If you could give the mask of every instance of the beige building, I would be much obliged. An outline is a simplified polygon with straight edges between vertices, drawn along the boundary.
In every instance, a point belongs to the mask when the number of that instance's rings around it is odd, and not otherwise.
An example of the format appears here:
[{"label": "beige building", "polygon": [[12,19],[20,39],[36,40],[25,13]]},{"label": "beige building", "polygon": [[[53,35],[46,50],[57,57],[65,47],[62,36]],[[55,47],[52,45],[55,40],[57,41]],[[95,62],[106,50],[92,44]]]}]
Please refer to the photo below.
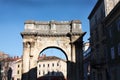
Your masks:
[{"label": "beige building", "polygon": [[8,63],[4,63],[6,62],[5,59],[9,57],[9,55],[1,51],[0,52],[0,80],[8,78],[7,77],[6,71],[7,69]]},{"label": "beige building", "polygon": [[53,56],[43,56],[45,57],[40,57],[38,61],[37,68],[37,79],[40,80],[45,80],[45,79],[49,80],[58,79],[56,80],[60,79],[65,80],[67,77],[67,65],[66,61],[57,57]]},{"label": "beige building", "polygon": [[[60,79],[65,80],[67,77],[67,65],[66,61],[57,57],[53,56],[41,56],[43,57],[39,57],[37,65],[37,80],[40,80],[51,79],[49,80],[54,79]],[[8,76],[7,76],[9,73],[12,79],[13,80],[21,80],[22,76],[22,58],[16,57],[13,58],[6,58],[4,62],[4,65],[2,66],[4,74],[3,75],[2,79],[8,80]],[[7,69],[6,67],[7,65]],[[10,70],[10,74],[9,72]]]},{"label": "beige building", "polygon": [[22,72],[22,58],[21,58],[19,59],[18,59],[12,62],[10,66],[12,69],[12,79],[15,80],[21,80],[22,74],[21,70]]},{"label": "beige building", "polygon": [[12,80],[10,79],[15,80],[21,80],[21,77],[22,73],[21,75],[22,65],[22,59],[18,57],[7,57],[9,58],[5,58],[5,59],[1,61],[1,79],[0,80]]}]

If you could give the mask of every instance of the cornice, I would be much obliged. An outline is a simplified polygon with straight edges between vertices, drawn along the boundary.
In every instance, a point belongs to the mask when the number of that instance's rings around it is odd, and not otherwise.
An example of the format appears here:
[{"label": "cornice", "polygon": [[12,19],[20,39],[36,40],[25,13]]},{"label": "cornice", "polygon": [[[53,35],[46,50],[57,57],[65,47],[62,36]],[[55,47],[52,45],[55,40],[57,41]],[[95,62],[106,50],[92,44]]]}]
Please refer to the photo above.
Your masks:
[{"label": "cornice", "polygon": [[95,13],[96,11],[104,0],[98,0],[90,14],[89,13],[88,19],[92,19],[91,18]]},{"label": "cornice", "polygon": [[103,21],[104,25],[106,25],[112,21],[116,21],[114,19],[118,18],[119,15],[120,17],[120,0],[117,4],[108,15]]},{"label": "cornice", "polygon": [[55,34],[51,33],[45,34],[46,33],[33,32],[22,32],[21,34],[22,38],[24,35],[32,36],[31,35],[37,36],[50,37],[60,37],[64,36],[62,37],[66,36],[64,37],[69,36],[79,36],[83,34],[84,33],[79,33],[81,32],[77,33],[73,32],[74,33],[70,32],[72,33],[53,33]]}]

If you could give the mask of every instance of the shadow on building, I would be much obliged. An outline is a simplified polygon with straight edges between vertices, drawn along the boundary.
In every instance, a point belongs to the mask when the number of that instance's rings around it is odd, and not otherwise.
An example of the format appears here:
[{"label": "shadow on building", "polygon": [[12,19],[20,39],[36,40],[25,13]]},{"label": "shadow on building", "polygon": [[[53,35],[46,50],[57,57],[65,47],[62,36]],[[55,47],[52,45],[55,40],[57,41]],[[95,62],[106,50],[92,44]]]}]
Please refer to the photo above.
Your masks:
[{"label": "shadow on building", "polygon": [[62,72],[57,72],[51,71],[53,72],[49,72],[43,76],[37,78],[37,80],[66,80]]},{"label": "shadow on building", "polygon": [[[22,80],[37,80],[35,79],[40,80],[75,80],[76,78],[75,74],[76,75],[78,74],[76,73],[75,73],[77,69],[75,68],[76,66],[76,64],[72,62],[68,61],[67,62],[67,72],[66,77],[64,76],[62,72],[56,72],[52,71],[54,72],[48,72],[47,74],[43,74],[45,75],[37,78],[37,67],[34,68],[29,71],[29,72],[22,74]],[[79,74],[79,76],[80,76],[80,75]]]},{"label": "shadow on building", "polygon": [[[71,56],[75,56],[76,57],[71,57],[71,61],[68,60],[68,58],[66,62],[67,66],[66,77],[62,75],[64,74],[61,72],[51,72],[47,74],[44,75],[44,76],[37,78],[37,67],[33,68],[34,69],[29,70],[29,72],[22,74],[22,80],[37,80],[35,79],[40,80],[83,80],[84,77],[83,72],[83,53],[82,46],[82,42],[77,41],[77,42],[74,43],[75,47],[74,45],[75,49],[75,52],[72,53]],[[61,74],[61,76],[47,76],[50,74],[54,74],[52,73],[57,74]],[[72,43],[71,45],[73,45]]]},{"label": "shadow on building", "polygon": [[[78,64],[70,61],[67,61],[67,71],[66,74],[67,72],[66,77],[64,76],[62,72],[48,72],[47,74],[43,74],[45,75],[37,78],[37,67],[34,68],[29,71],[29,72],[22,74],[22,79],[20,80],[78,80],[78,76],[80,80],[82,73],[81,74],[82,70],[81,69],[83,68],[78,69],[77,65],[75,64]],[[79,76],[78,74],[79,72]],[[82,78],[81,80],[83,80]]]},{"label": "shadow on building", "polygon": [[12,78],[12,68],[10,66],[7,73],[7,77],[8,79],[6,80],[11,80]]},{"label": "shadow on building", "polygon": [[37,77],[37,67],[31,69],[29,72],[22,74],[22,79],[20,80],[80,80],[78,79],[83,80],[83,69],[82,64],[83,66],[82,62],[74,63],[76,62],[66,61],[67,66],[66,75],[65,77],[62,72],[49,72],[46,74],[43,75],[45,76]]},{"label": "shadow on building", "polygon": [[[33,68],[28,72],[23,74],[22,75],[22,80],[36,80],[37,78],[37,67]],[[32,76],[31,77],[31,75],[32,75]]]},{"label": "shadow on building", "polygon": [[[52,71],[54,72],[49,72],[46,74],[44,74],[44,75],[37,78],[37,67],[32,69],[27,73],[22,74],[22,80],[66,80],[62,72],[56,72]],[[32,76],[31,77],[31,75],[32,75]]]}]

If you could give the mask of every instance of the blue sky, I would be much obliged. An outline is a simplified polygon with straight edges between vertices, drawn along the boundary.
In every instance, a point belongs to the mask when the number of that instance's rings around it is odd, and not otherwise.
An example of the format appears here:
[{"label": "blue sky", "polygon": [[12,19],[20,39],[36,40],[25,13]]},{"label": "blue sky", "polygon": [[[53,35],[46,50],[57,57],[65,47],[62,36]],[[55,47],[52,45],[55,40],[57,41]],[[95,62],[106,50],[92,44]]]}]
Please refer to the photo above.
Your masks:
[{"label": "blue sky", "polygon": [[27,20],[36,20],[45,21],[56,20],[60,21],[75,20],[81,20],[82,24],[82,30],[87,33],[84,38],[85,43],[89,37],[89,23],[87,18],[95,4],[97,0],[0,0],[0,51],[2,51],[10,55],[11,56],[16,56],[14,55],[20,56],[22,55],[23,49],[22,42],[22,38],[20,34],[24,29],[24,22]]}]

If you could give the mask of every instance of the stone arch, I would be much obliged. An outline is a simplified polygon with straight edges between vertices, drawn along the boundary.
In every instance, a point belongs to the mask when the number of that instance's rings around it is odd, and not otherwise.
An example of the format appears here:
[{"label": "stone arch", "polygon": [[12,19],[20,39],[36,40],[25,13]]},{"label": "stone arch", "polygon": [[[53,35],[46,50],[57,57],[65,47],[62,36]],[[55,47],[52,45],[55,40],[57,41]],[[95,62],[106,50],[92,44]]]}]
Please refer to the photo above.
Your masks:
[{"label": "stone arch", "polygon": [[65,55],[67,62],[68,60],[68,58],[66,52],[60,48],[55,46],[49,46],[45,48],[39,53],[41,53],[45,50],[50,48],[54,48],[58,49],[63,52],[64,56]]},{"label": "stone arch", "polygon": [[59,22],[55,21],[44,22],[38,21],[26,21],[25,24],[25,30],[21,33],[23,40],[23,63],[22,76],[22,80],[36,80],[37,78],[36,70],[37,66],[37,59],[41,51],[45,49],[46,48],[51,47],[55,47],[60,49],[66,53],[67,59],[67,79],[70,80],[76,80],[83,79],[83,64],[82,60],[83,60],[82,48],[83,40],[82,42],[84,34],[86,33],[82,32],[81,26],[81,22],[78,20],[74,20],[72,21],[63,21]]}]

